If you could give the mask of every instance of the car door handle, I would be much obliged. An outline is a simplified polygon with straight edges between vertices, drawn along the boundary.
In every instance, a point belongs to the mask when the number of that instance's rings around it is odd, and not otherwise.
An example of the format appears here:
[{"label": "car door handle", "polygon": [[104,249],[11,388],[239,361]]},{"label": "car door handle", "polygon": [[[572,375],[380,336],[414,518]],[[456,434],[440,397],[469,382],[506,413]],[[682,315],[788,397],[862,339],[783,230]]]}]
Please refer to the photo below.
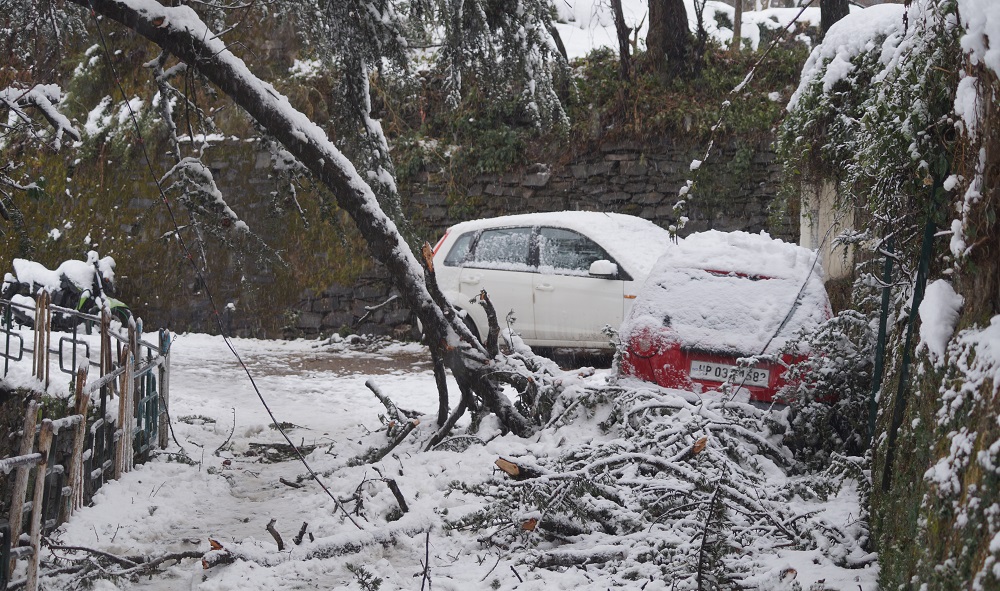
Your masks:
[{"label": "car door handle", "polygon": [[464,284],[475,285],[480,283],[480,276],[470,276],[466,277],[461,277],[460,282]]},{"label": "car door handle", "polygon": [[535,287],[536,290],[541,291],[554,291],[554,287],[550,284],[540,284]]}]

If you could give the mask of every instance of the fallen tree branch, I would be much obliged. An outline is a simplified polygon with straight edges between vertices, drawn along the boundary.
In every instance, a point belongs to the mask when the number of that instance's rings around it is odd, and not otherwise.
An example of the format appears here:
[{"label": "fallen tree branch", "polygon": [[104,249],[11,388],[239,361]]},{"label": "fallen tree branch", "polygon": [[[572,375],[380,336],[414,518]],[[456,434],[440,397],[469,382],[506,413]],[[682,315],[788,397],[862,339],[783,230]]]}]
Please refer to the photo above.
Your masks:
[{"label": "fallen tree branch", "polygon": [[110,562],[129,568],[135,567],[139,565],[137,562],[124,558],[99,550],[91,548],[79,546],[67,546],[48,544],[46,545],[50,550],[80,552],[84,552],[105,559]]},{"label": "fallen tree branch", "polygon": [[[119,556],[92,548],[81,546],[69,546],[54,544],[47,541],[46,546],[49,550],[67,552],[74,552],[83,553],[96,558],[98,562],[102,561],[124,567],[122,570],[112,570],[101,568],[102,572],[117,576],[125,576],[150,573],[166,562],[203,557],[204,552],[199,550],[184,551],[169,553],[158,556]],[[42,575],[47,577],[65,573],[66,569],[60,568],[43,572]],[[72,557],[64,556],[59,559],[74,560]]]},{"label": "fallen tree branch", "polygon": [[380,461],[401,443],[416,427],[420,422],[415,419],[408,422],[401,432],[386,446],[382,448],[371,448],[364,454],[355,458],[348,462],[348,466],[356,466],[373,463]]},{"label": "fallen tree branch", "polygon": [[308,522],[303,522],[303,523],[297,535],[293,539],[294,545],[301,545],[305,536],[308,526]]},{"label": "fallen tree branch", "polygon": [[276,523],[276,519],[272,518],[267,525],[266,529],[274,539],[276,541],[279,551],[284,551],[284,543],[278,531],[275,529],[274,524]]},{"label": "fallen tree branch", "polygon": [[395,480],[386,478],[387,479],[383,479],[386,483],[394,496],[399,506],[402,513],[407,513],[409,509],[407,504]]},{"label": "fallen tree branch", "polygon": [[376,530],[342,532],[329,537],[316,539],[307,547],[293,547],[283,553],[261,553],[259,547],[248,542],[247,550],[239,543],[224,546],[216,540],[209,539],[212,549],[202,555],[202,564],[204,569],[232,563],[239,560],[253,562],[269,568],[291,560],[300,561],[322,559],[357,553],[365,548],[377,545],[385,547],[394,546],[400,538],[411,538],[427,531],[430,525],[427,520],[411,514],[407,516]]},{"label": "fallen tree branch", "polygon": [[372,313],[386,306],[399,298],[398,294],[393,294],[388,299],[381,303],[374,306],[365,306],[365,314],[358,319],[353,326],[357,326],[370,317]]},{"label": "fallen tree branch", "polygon": [[232,428],[227,438],[214,452],[214,456],[219,456],[220,452],[229,444],[232,438],[235,431],[236,425],[236,412],[235,408],[232,408],[233,416],[233,423]]},{"label": "fallen tree branch", "polygon": [[545,474],[541,471],[532,467],[517,464],[503,458],[499,458],[493,463],[502,471],[512,478],[513,480],[520,481],[539,477]]},{"label": "fallen tree branch", "polygon": [[499,334],[500,330],[496,311],[485,289],[472,299],[472,301],[477,301],[485,310],[487,317],[489,330],[485,344],[486,349],[491,358],[496,358],[499,354]]},{"label": "fallen tree branch", "polygon": [[283,477],[279,477],[279,482],[287,486],[292,488],[299,489],[304,488],[303,484],[292,482],[288,480]]},{"label": "fallen tree branch", "polygon": [[463,388],[463,394],[458,406],[448,419],[428,442],[423,449],[424,452],[431,450],[448,436],[459,418],[465,413],[468,407],[467,399],[471,397],[471,393]]}]

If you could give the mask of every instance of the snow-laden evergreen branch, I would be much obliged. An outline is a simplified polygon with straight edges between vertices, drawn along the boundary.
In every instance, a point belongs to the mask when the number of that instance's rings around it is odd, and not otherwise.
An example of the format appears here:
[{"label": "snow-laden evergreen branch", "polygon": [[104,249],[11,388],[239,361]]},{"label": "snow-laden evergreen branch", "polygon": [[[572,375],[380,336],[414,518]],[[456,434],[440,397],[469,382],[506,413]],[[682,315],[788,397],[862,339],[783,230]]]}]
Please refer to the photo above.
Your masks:
[{"label": "snow-laden evergreen branch", "polygon": [[0,104],[8,109],[28,126],[33,128],[33,121],[24,109],[35,108],[46,119],[53,128],[52,146],[57,152],[62,146],[62,138],[64,134],[68,135],[78,142],[81,138],[80,133],[68,118],[58,110],[57,106],[63,97],[62,90],[55,84],[36,85],[26,88],[19,86],[11,86],[0,90]]}]

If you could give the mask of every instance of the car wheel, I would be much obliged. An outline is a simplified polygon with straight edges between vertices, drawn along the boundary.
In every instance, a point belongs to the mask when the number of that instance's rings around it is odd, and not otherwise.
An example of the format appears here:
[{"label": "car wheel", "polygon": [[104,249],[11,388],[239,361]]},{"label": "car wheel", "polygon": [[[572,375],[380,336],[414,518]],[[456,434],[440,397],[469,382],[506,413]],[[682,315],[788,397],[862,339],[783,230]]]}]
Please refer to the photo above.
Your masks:
[{"label": "car wheel", "polygon": [[462,315],[462,320],[465,325],[476,339],[482,344],[482,339],[476,326],[470,315],[467,312]]}]

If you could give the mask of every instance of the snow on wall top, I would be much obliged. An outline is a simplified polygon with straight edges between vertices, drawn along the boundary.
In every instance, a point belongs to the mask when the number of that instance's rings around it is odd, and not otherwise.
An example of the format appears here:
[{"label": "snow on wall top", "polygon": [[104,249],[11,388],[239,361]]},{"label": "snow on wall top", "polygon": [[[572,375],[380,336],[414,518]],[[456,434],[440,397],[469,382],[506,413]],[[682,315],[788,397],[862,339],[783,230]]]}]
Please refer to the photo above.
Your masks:
[{"label": "snow on wall top", "polygon": [[50,292],[58,291],[61,287],[64,278],[81,291],[92,289],[96,278],[96,274],[99,270],[103,282],[113,282],[114,276],[115,261],[111,256],[98,259],[98,254],[94,251],[89,251],[87,261],[71,260],[63,262],[54,270],[50,270],[40,263],[23,259],[14,259],[13,263],[14,273],[18,282],[30,284]]},{"label": "snow on wall top", "polygon": [[817,255],[809,249],[772,238],[766,234],[710,231],[689,236],[665,253],[653,270],[621,332],[624,339],[645,327],[658,329],[666,324],[684,346],[736,355],[773,354],[801,331],[813,329],[829,317],[829,303],[823,284],[820,266],[813,264]]},{"label": "snow on wall top", "polygon": [[801,96],[818,76],[822,76],[823,92],[827,92],[839,81],[847,77],[854,69],[851,60],[861,54],[876,49],[876,38],[884,36],[882,62],[886,63],[892,56],[903,32],[903,19],[906,9],[902,4],[881,4],[851,13],[840,20],[830,28],[821,44],[813,49],[803,68],[799,85],[788,102],[787,109],[792,112],[796,107]]},{"label": "snow on wall top", "polygon": [[647,275],[661,254],[670,247],[670,234],[664,229],[645,219],[622,214],[580,211],[562,211],[513,215],[486,219],[473,220],[456,224],[449,231],[459,233],[491,227],[542,226],[554,226],[577,231],[593,239],[630,272],[638,280]]}]

